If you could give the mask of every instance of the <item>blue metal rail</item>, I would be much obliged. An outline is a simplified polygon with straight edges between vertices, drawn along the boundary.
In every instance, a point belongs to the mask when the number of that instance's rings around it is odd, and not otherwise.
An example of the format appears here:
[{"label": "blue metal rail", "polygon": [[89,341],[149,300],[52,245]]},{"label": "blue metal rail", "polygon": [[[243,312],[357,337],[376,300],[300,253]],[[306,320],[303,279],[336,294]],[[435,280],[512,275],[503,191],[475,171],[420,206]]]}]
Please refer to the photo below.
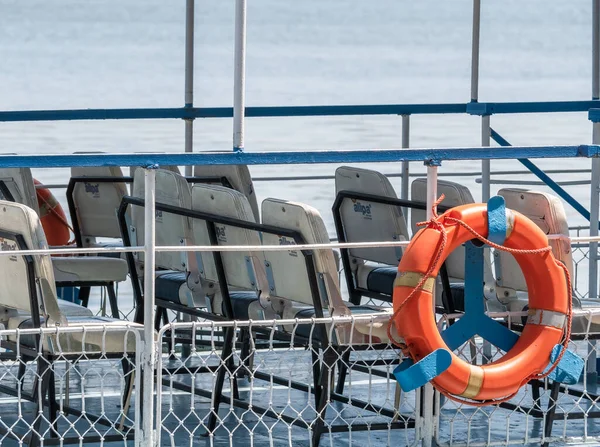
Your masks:
[{"label": "blue metal rail", "polygon": [[[580,214],[589,221],[590,219],[590,212],[580,203],[541,169],[533,163],[528,158],[518,158],[518,161],[526,167],[529,171],[535,175],[564,200],[568,203]],[[511,144],[493,129],[491,129],[491,138],[503,147],[511,147]]]},{"label": "blue metal rail", "polygon": [[[600,107],[600,100],[588,101],[512,102],[484,103],[475,102],[465,103],[429,104],[352,105],[283,106],[271,106],[249,107],[245,108],[245,117],[286,117],[333,116],[403,115],[450,114],[492,115],[497,114],[542,113],[575,112],[587,112],[591,109]],[[196,108],[188,106],[176,108],[137,108],[103,109],[45,110],[5,111],[0,112],[0,122],[62,121],[75,120],[120,120],[143,119],[178,119],[233,118],[233,107],[223,107]]]},{"label": "blue metal rail", "polygon": [[493,148],[489,147],[424,149],[358,150],[299,151],[281,152],[224,152],[144,154],[69,154],[43,155],[0,155],[0,168],[53,168],[107,166],[132,166],[201,165],[205,164],[226,165],[238,164],[251,165],[306,164],[419,161],[429,164],[437,164],[443,161],[485,159],[546,158],[571,158],[575,157],[592,158],[600,158],[600,145],[586,145],[566,146],[517,146]]}]

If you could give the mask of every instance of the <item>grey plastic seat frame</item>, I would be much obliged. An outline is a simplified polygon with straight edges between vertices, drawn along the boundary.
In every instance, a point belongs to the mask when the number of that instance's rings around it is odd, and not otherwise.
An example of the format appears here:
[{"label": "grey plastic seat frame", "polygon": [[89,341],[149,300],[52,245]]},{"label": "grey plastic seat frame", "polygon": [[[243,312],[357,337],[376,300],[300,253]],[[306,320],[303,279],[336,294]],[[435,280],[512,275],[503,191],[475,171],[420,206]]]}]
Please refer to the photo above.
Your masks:
[{"label": "grey plastic seat frame", "polygon": [[[314,394],[316,407],[324,410],[327,404],[327,399],[363,408],[371,407],[380,414],[393,419],[396,415],[393,411],[378,407],[358,399],[350,400],[338,392],[329,389],[328,372],[333,370],[337,362],[348,357],[347,346],[337,346],[330,340],[325,325],[319,325],[312,340],[309,340],[298,334],[291,335],[285,332],[255,327],[251,330],[259,334],[263,332],[276,341],[293,342],[295,346],[311,345],[314,384],[307,384],[255,371],[251,372],[256,379],[268,381],[297,390]],[[300,232],[276,226],[261,224],[233,218],[156,203],[156,210],[206,221],[211,245],[218,245],[218,236],[215,223],[263,233],[268,233],[289,238],[299,245],[306,243]],[[190,392],[212,399],[214,408],[211,412],[207,425],[209,429],[216,427],[218,409],[221,402],[247,410],[251,407],[239,398],[236,381],[233,382],[232,396],[224,395],[223,390],[227,369],[232,370],[237,368],[222,368],[217,368],[213,391],[191,387],[186,384],[177,384],[178,388]],[[194,309],[169,301],[156,299],[157,306],[206,318],[225,321],[233,319],[233,309],[226,278],[225,264],[219,251],[212,252],[223,297],[224,313],[223,317],[198,309]],[[309,250],[299,250],[305,261],[316,318],[324,317],[313,253]],[[323,428],[324,421],[319,418],[312,424],[284,414],[275,414],[272,409],[259,407],[253,404],[252,411],[280,418],[290,424],[313,430],[313,445],[317,446],[323,433],[328,430]],[[124,197],[119,212],[119,217],[125,246],[131,245],[124,217],[128,206],[145,206],[145,200],[132,197]],[[228,327],[224,329],[223,348],[221,354],[222,364],[229,364],[232,356],[234,333],[235,328]],[[400,422],[389,422],[393,428],[404,428],[414,426],[414,420]],[[140,287],[135,292],[138,309],[143,309],[143,292]],[[352,430],[367,429],[373,424],[353,424]],[[362,347],[352,347],[356,350],[363,349],[380,349],[376,344]],[[135,272],[133,256],[128,252],[128,259],[131,264],[130,271]],[[208,367],[204,367],[195,372],[214,372]],[[142,314],[137,312],[136,322],[142,323]],[[250,373],[243,367],[238,369],[241,375]],[[318,350],[322,350],[323,364],[319,361]],[[248,357],[242,350],[240,358]],[[140,284],[138,278],[135,283]],[[388,345],[381,344],[381,348]],[[385,423],[386,430],[389,423]]]},{"label": "grey plastic seat frame", "polygon": [[[79,287],[79,298],[82,304],[86,307],[88,306],[90,291],[90,287],[105,287],[108,295],[108,299],[111,313],[113,318],[118,318],[120,317],[114,281],[84,281],[76,280],[74,281],[57,281],[56,286],[60,288],[67,287]],[[0,191],[5,200],[13,202],[18,202],[17,198],[13,196],[10,190],[2,179],[0,182]],[[33,198],[24,198],[24,204],[33,208],[36,209],[37,203],[28,203],[29,201],[35,199]],[[77,219],[73,219],[72,221],[75,229]],[[71,197],[72,193],[67,195],[67,201]],[[82,247],[78,243],[77,247]],[[71,207],[70,202],[69,204],[69,210]],[[77,232],[75,232],[75,236],[77,237]],[[89,181],[88,177],[84,178]]]},{"label": "grey plastic seat frame", "polygon": [[[426,210],[426,203],[358,192],[354,191],[342,190],[337,193],[334,203],[332,207],[332,211],[337,238],[340,243],[355,242],[347,239],[341,212],[342,203],[346,200],[361,200],[385,205],[402,207],[412,209]],[[355,305],[359,305],[362,297],[366,297],[386,302],[391,302],[391,295],[376,292],[363,288],[359,287],[356,278],[354,277],[350,257],[347,249],[340,249],[342,264],[344,268],[344,274],[349,295],[350,302]],[[442,295],[443,309],[438,309],[443,312],[454,313],[455,308],[450,287],[450,282],[444,263],[440,270],[440,274],[442,281],[443,291]],[[438,210],[441,212],[447,211],[448,207],[438,206]]]},{"label": "grey plastic seat frame", "polygon": [[[40,335],[33,335],[33,347],[8,339],[0,341],[0,347],[9,351],[8,355],[10,358],[10,351],[19,353],[20,358],[18,376],[20,382],[17,389],[0,384],[0,392],[30,401],[39,406],[39,411],[43,411],[44,406],[48,406],[51,426],[50,432],[54,434],[52,426],[60,419],[69,415],[81,417],[82,413],[79,409],[73,408],[64,403],[59,407],[56,397],[56,391],[54,367],[55,360],[66,361],[77,361],[81,359],[81,353],[61,353],[57,356],[43,348],[43,343]],[[36,285],[35,258],[30,255],[21,255],[25,262],[27,273],[27,281],[28,297],[32,323],[34,329],[42,327],[40,311],[42,299],[39,295],[40,290]],[[34,380],[32,392],[30,394],[24,391],[22,378],[26,371],[27,363],[36,362],[36,374],[38,379]],[[19,250],[28,250],[33,248],[27,246],[23,235],[0,230],[0,238],[13,241]],[[130,372],[134,363],[134,354],[129,354],[122,362],[124,375],[128,375],[125,396],[129,395],[133,382],[133,376]],[[31,447],[37,447],[40,443],[39,435],[42,418],[37,416],[31,426],[31,433],[26,444]],[[123,358],[123,353],[100,352],[96,354],[88,351],[85,356],[90,359],[97,359]],[[86,412],[86,418],[93,420],[97,424],[112,428],[115,423],[102,416],[98,416]],[[106,442],[123,442],[123,434],[109,434],[101,437]],[[10,430],[0,427],[0,432],[8,438],[20,442],[24,441]],[[79,435],[74,437],[61,438],[63,443],[78,443],[82,440]],[[128,432],[126,436],[127,440],[133,440],[135,433],[132,427],[124,426],[123,430]],[[97,439],[88,437],[85,441],[93,442]],[[0,358],[8,356],[3,353]]]}]

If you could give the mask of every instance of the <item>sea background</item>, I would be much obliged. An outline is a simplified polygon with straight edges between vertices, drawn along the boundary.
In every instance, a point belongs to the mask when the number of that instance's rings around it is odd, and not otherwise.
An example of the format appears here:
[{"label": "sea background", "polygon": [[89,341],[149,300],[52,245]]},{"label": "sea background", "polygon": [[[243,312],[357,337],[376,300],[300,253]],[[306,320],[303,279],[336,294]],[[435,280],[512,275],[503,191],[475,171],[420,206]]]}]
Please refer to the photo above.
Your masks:
[{"label": "sea background", "polygon": [[[433,1],[380,0],[367,2],[355,0],[253,0],[248,3],[247,74],[247,106],[469,102],[470,96],[470,67],[472,4],[471,0]],[[160,107],[180,107],[184,101],[185,1],[147,0],[0,0],[0,110]],[[590,1],[501,0],[482,4],[480,101],[586,100],[591,98],[591,5]],[[141,120],[131,121],[0,123],[0,152],[28,154],[70,153],[75,151],[134,152],[179,152],[184,150],[184,123],[180,120]],[[247,119],[245,145],[247,151],[396,148],[401,146],[401,119],[397,116],[374,117],[320,117]],[[233,58],[234,0],[197,0],[195,15],[195,107],[232,106],[233,93]],[[515,145],[576,144],[591,143],[591,125],[584,113],[492,116],[492,126]],[[464,147],[480,145],[480,118],[467,115],[428,115],[411,117],[411,147]],[[256,182],[259,201],[269,196],[302,201],[319,208],[333,236],[331,208],[334,197],[334,181]],[[194,121],[194,151],[232,149],[232,119],[207,119]],[[328,165],[251,167],[252,176],[333,174],[336,166]],[[34,170],[34,176],[45,183],[66,183],[69,170]],[[589,168],[589,160],[539,160],[544,168]],[[444,163],[439,172],[480,170],[480,162]],[[588,206],[589,186],[568,187],[572,194]],[[476,199],[480,198],[480,185],[473,176],[457,179],[470,188]],[[493,170],[524,169],[515,161],[493,161]],[[386,173],[399,172],[401,164],[369,165]],[[568,207],[571,225],[584,224],[584,220]],[[555,175],[556,180],[584,179],[587,175]],[[411,163],[411,172],[425,172],[421,163]],[[495,177],[499,179],[524,180],[524,175]],[[400,195],[400,179],[392,180]],[[493,193],[503,185],[492,185]]]}]

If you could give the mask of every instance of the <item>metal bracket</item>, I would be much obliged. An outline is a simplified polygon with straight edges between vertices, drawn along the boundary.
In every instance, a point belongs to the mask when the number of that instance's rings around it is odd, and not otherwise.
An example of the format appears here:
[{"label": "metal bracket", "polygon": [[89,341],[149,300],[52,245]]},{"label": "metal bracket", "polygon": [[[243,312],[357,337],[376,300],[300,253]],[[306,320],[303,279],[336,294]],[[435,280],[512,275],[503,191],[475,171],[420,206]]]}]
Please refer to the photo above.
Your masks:
[{"label": "metal bracket", "polygon": [[196,252],[195,254],[196,262],[200,276],[202,279],[206,279],[206,275],[203,263],[202,257],[202,253],[200,252]]},{"label": "metal bracket", "polygon": [[252,286],[258,291],[258,287],[254,270],[254,268],[251,257],[249,256],[245,256],[245,261],[248,277],[250,281]]},{"label": "metal bracket", "polygon": [[265,270],[269,287],[269,291],[271,295],[276,295],[276,289],[275,284],[271,263],[267,261],[265,261]]},{"label": "metal bracket", "polygon": [[329,298],[326,285],[325,282],[323,273],[318,273],[317,277],[317,281],[322,303],[329,305]]},{"label": "metal bracket", "polygon": [[471,115],[482,116],[487,116],[493,114],[493,104],[485,103],[481,103],[473,101],[466,105],[466,112]]}]

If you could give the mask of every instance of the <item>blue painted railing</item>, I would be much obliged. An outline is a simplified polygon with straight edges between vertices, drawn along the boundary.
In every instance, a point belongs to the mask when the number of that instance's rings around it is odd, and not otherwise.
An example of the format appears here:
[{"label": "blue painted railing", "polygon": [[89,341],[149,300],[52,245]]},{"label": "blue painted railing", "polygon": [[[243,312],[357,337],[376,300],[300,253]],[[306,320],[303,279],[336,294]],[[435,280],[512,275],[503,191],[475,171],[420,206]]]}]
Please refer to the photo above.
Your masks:
[{"label": "blue painted railing", "polygon": [[[277,106],[246,107],[245,117],[285,117],[318,116],[405,115],[436,114],[464,114],[480,115],[532,113],[583,112],[600,107],[600,100],[583,101],[515,102],[424,104],[353,105]],[[177,108],[136,108],[102,109],[52,110],[0,111],[0,122],[62,121],[67,120],[110,120],[139,119],[183,119],[228,118],[233,117],[233,109],[229,107],[210,107],[206,108],[181,107]]]},{"label": "blue painted railing", "polygon": [[426,163],[459,160],[534,158],[571,158],[575,157],[592,158],[600,157],[600,145],[580,145],[578,146],[517,146],[493,148],[489,147],[464,148],[365,150],[294,151],[284,152],[218,152],[188,153],[88,154],[24,155],[0,155],[0,167],[7,168],[52,168],[106,166],[134,166],[201,165],[205,164],[226,165],[236,164],[255,165],[342,163],[417,161]]},{"label": "blue painted railing", "polygon": [[[590,212],[580,203],[546,173],[536,165],[526,158],[518,158],[519,162],[535,175],[586,219],[590,221]],[[493,129],[491,129],[491,138],[502,147],[511,147],[511,144],[497,132]]]}]

